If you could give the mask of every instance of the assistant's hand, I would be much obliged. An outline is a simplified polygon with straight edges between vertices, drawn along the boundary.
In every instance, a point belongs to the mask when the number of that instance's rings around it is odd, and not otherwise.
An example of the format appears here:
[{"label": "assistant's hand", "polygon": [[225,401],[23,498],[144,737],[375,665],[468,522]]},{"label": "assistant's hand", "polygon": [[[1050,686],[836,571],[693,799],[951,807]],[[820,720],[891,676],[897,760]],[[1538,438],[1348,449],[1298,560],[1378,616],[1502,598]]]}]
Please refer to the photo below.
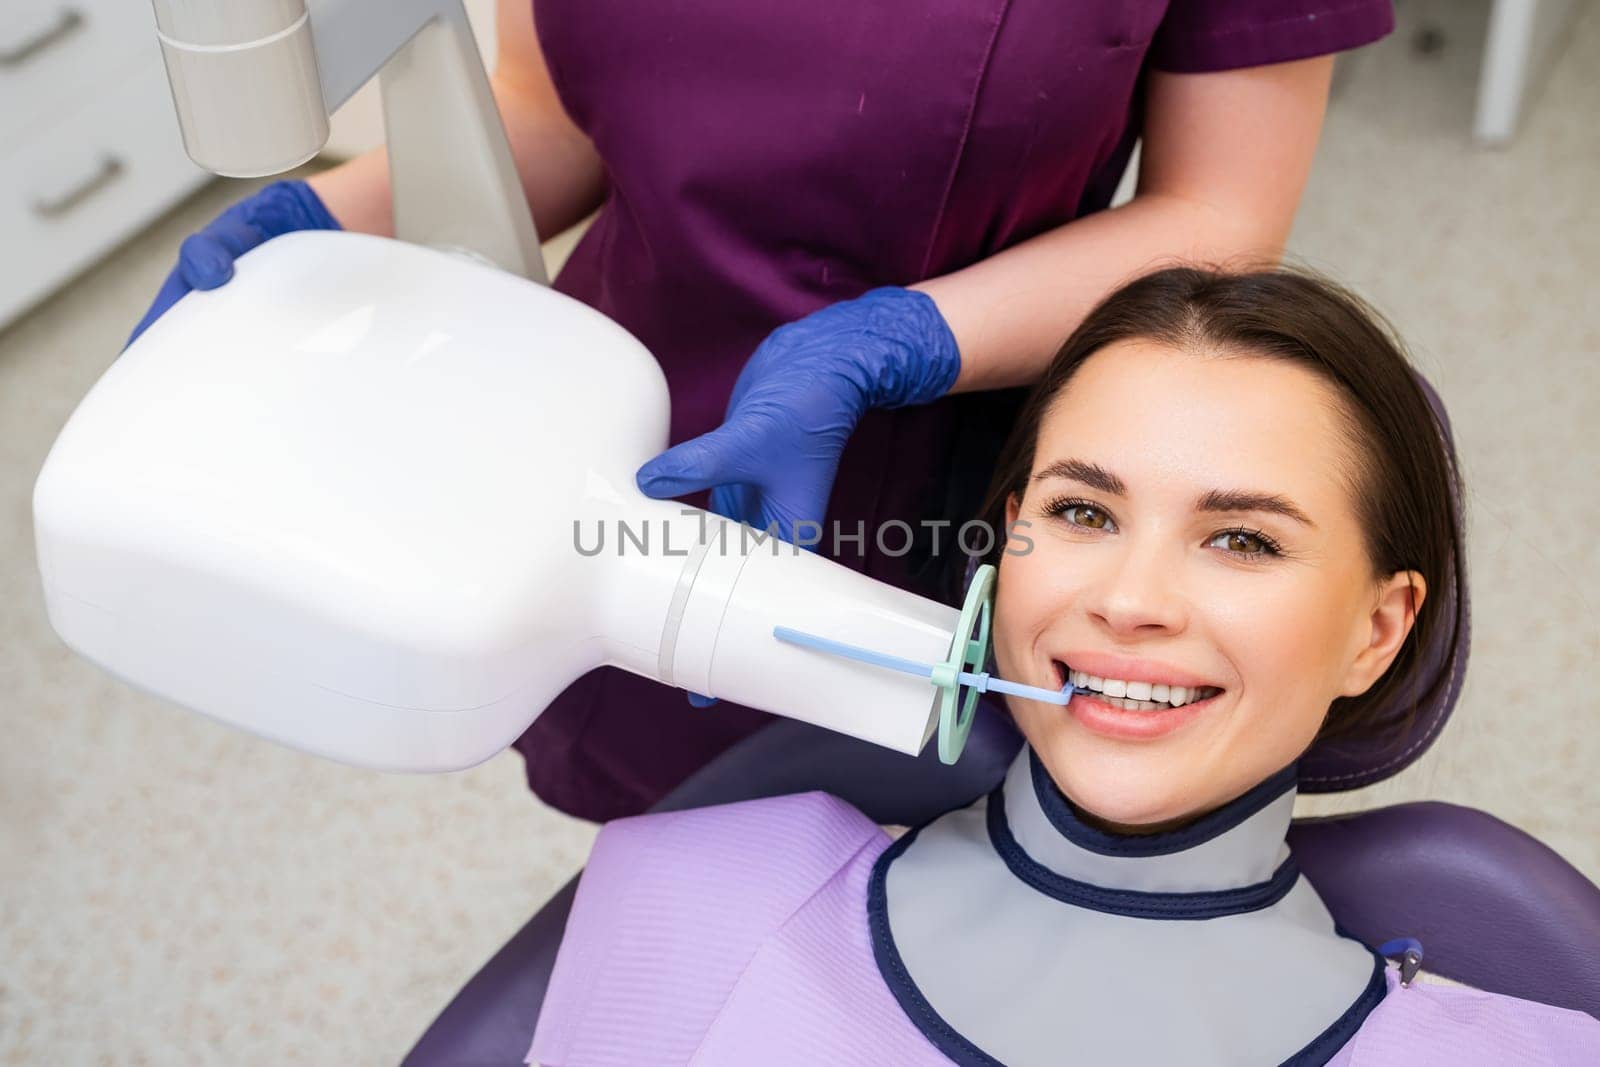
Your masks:
[{"label": "assistant's hand", "polygon": [[273,237],[297,230],[342,229],[316,194],[303,180],[274,182],[225,210],[203,229],[185,239],[180,248],[178,264],[169,275],[152,304],[129,337],[129,344],[188,291],[216,289],[232,278],[235,259]]},{"label": "assistant's hand", "polygon": [[776,521],[778,537],[795,542],[797,522],[821,523],[846,440],[867,410],[928,403],[950,391],[961,367],[957,342],[932,299],[921,292],[887,286],[822,309],[774,331],[753,353],[737,380],[721,427],[673,447],[639,468],[638,487],[650,497],[671,498],[714,486],[710,504],[715,512],[764,530]]}]

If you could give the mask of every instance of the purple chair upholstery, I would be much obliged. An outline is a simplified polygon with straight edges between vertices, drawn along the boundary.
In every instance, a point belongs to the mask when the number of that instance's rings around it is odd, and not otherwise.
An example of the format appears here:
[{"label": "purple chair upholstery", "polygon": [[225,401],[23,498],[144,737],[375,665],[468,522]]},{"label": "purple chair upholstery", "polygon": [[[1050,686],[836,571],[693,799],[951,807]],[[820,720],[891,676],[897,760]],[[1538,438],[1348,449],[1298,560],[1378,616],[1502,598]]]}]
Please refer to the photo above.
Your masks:
[{"label": "purple chair upholstery", "polygon": [[[1289,839],[1302,868],[1346,930],[1375,946],[1395,936],[1415,936],[1425,947],[1424,968],[1478,987],[1600,1014],[1600,890],[1548,848],[1527,835],[1479,811],[1430,801],[1295,823]],[[999,783],[1022,741],[1005,716],[982,705],[964,754],[954,768],[939,763],[933,746],[915,759],[793,721],[779,721],[738,743],[683,783],[654,810],[673,810],[822,788],[848,800],[880,824],[914,825],[974,801]],[[511,1067],[524,1061],[576,887],[576,878],[549,901],[484,967],[442,1012],[405,1060],[406,1067]]]},{"label": "purple chair upholstery", "polygon": [[1295,820],[1287,839],[1300,867],[1346,931],[1373,946],[1395,937],[1414,937],[1425,947],[1424,969],[1487,990],[1579,1010],[1600,1018],[1600,888],[1536,838],[1480,810],[1425,800],[1336,816]]}]

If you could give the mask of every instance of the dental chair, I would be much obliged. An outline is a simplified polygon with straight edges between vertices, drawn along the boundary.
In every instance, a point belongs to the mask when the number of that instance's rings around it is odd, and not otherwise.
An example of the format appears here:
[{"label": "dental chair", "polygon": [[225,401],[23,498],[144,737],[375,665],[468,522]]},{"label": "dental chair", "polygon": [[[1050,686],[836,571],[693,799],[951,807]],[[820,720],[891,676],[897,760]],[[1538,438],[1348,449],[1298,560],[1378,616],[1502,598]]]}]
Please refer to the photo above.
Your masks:
[{"label": "dental chair", "polygon": [[[1540,841],[1482,811],[1442,802],[1412,802],[1346,815],[1295,820],[1288,841],[1300,866],[1343,928],[1373,947],[1399,935],[1416,938],[1425,948],[1424,970],[1486,990],[1600,1014],[1600,889]],[[982,704],[964,753],[956,766],[941,765],[931,748],[916,759],[794,721],[778,721],[732,747],[684,782],[652,810],[669,811],[821,788],[849,801],[881,825],[917,825],[955,807],[971,803],[998,785],[1022,741],[1003,712]],[[466,985],[424,1034],[405,1060],[405,1067],[486,1067],[524,1063],[578,882],[576,877],[546,903]]]}]

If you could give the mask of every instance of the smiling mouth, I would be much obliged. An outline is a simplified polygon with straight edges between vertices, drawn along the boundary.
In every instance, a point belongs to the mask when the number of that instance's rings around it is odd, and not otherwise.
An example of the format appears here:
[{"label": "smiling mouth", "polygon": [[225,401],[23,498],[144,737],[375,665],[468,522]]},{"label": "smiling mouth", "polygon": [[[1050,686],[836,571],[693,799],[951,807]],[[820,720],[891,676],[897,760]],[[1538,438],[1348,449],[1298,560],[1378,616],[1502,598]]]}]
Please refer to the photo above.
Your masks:
[{"label": "smiling mouth", "polygon": [[1212,686],[1188,687],[1099,677],[1080,671],[1075,671],[1062,661],[1053,660],[1058,687],[1064,687],[1070,682],[1075,687],[1093,691],[1096,699],[1112,707],[1130,711],[1160,712],[1211,699],[1225,690]]}]

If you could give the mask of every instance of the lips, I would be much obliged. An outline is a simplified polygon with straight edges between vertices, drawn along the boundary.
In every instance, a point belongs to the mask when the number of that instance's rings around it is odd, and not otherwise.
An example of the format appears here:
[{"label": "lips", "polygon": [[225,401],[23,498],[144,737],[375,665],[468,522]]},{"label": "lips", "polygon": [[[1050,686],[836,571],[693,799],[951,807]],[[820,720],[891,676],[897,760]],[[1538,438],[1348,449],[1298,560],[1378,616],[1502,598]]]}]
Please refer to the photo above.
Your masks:
[{"label": "lips", "polygon": [[[1200,703],[1213,698],[1223,692],[1223,688],[1199,680],[1199,676],[1150,662],[1104,657],[1082,657],[1108,671],[1104,676],[1089,670],[1078,669],[1077,662],[1053,661],[1058,686],[1063,687],[1069,682],[1078,690],[1091,690],[1107,705],[1121,710],[1148,713]],[[1109,673],[1110,668],[1125,671],[1126,675],[1114,676]]]},{"label": "lips", "polygon": [[1148,741],[1171,734],[1200,717],[1217,702],[1220,693],[1182,706],[1147,711],[1129,710],[1115,706],[1098,693],[1073,695],[1066,709],[1073,720],[1089,732],[1117,741]]},{"label": "lips", "polygon": [[1119,741],[1148,741],[1175,732],[1211,709],[1227,690],[1210,682],[1204,675],[1155,660],[1084,651],[1064,653],[1064,658],[1051,660],[1059,688],[1071,681],[1077,688],[1064,710],[1073,721],[1091,733]]}]

